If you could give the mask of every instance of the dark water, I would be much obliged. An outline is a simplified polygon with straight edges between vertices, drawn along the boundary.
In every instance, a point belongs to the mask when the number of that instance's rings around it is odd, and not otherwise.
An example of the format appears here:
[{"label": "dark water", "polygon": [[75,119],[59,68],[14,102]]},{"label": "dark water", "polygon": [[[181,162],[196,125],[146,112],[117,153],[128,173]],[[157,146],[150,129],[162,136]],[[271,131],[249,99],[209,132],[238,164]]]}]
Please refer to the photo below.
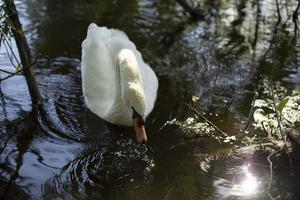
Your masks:
[{"label": "dark water", "polygon": [[[35,56],[40,58],[35,70],[40,89],[43,96],[46,111],[38,117],[31,109],[31,103],[25,80],[22,76],[16,76],[1,83],[0,110],[0,199],[256,199],[266,199],[265,192],[268,171],[267,167],[257,167],[256,180],[259,184],[256,194],[249,194],[240,187],[233,187],[239,177],[247,176],[248,170],[244,162],[235,160],[220,160],[212,158],[225,155],[229,147],[209,138],[186,140],[188,133],[177,126],[166,122],[176,119],[184,121],[193,115],[184,104],[191,102],[193,95],[201,97],[194,106],[208,113],[214,113],[210,117],[220,128],[233,135],[237,134],[245,127],[254,94],[264,77],[271,77],[290,90],[300,85],[300,39],[295,28],[300,22],[293,23],[293,15],[298,1],[279,1],[281,19],[279,21],[275,1],[246,0],[240,1],[198,1],[205,19],[196,21],[190,20],[187,14],[173,1],[127,0],[78,1],[42,0],[23,0],[16,2],[26,34]],[[146,123],[149,134],[149,143],[145,146],[137,145],[132,139],[132,129],[107,124],[87,110],[83,101],[80,72],[81,43],[85,36],[87,27],[91,21],[99,25],[120,29],[127,33],[159,77],[159,92],[155,108]],[[1,48],[0,64],[10,69],[10,63],[5,49]],[[300,198],[293,184],[282,189],[282,194],[291,193]]]}]

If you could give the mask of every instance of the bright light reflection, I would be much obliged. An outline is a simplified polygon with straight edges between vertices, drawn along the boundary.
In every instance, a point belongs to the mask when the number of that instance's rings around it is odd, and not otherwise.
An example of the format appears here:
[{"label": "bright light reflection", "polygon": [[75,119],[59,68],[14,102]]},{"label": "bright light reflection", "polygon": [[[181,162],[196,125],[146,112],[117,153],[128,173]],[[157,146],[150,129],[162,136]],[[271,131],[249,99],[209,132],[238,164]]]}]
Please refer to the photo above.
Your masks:
[{"label": "bright light reflection", "polygon": [[236,192],[240,193],[240,195],[246,196],[254,194],[258,191],[257,190],[259,182],[258,182],[256,177],[253,176],[249,170],[250,165],[248,164],[247,166],[243,166],[243,170],[244,176],[245,174],[244,180],[241,181],[241,183],[237,184],[234,185],[233,188]]}]

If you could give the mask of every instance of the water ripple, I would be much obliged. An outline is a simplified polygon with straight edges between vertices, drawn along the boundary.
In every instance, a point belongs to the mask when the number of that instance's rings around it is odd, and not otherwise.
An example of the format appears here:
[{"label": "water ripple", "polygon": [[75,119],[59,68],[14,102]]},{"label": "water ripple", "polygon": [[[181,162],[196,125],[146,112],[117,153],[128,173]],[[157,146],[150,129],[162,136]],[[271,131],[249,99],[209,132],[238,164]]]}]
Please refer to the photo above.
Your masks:
[{"label": "water ripple", "polygon": [[131,140],[124,140],[126,139],[117,141],[114,145],[103,147],[99,147],[88,148],[62,169],[60,173],[49,179],[43,186],[44,199],[56,199],[60,197],[71,198],[79,197],[82,199],[89,197],[104,199],[100,194],[105,194],[105,191],[110,190],[133,190],[148,183],[151,178],[151,175],[154,168],[154,161],[146,146],[136,144]]}]

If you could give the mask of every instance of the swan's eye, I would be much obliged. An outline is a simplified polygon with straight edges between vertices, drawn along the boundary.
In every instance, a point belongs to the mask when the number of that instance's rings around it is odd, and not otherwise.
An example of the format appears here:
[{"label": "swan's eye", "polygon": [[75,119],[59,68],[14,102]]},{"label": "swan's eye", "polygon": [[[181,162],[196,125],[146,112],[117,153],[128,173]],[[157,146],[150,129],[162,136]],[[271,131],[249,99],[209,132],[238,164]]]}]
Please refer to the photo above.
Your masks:
[{"label": "swan's eye", "polygon": [[140,118],[138,121],[138,123],[140,127],[145,125],[145,122],[143,118]]}]

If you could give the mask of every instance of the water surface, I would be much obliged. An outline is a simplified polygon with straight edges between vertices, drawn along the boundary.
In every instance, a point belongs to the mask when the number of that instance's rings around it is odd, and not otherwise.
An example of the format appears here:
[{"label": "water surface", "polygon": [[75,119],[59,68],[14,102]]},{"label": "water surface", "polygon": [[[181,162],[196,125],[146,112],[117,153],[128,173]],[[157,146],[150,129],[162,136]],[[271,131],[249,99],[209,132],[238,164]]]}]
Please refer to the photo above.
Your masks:
[{"label": "water surface", "polygon": [[[20,76],[15,76],[1,83],[0,110],[0,197],[8,199],[248,199],[264,199],[268,172],[267,165],[260,167],[247,166],[247,163],[225,157],[230,147],[207,137],[189,140],[190,133],[177,125],[168,122],[176,119],[183,122],[194,116],[184,103],[191,103],[194,95],[200,97],[194,107],[206,112],[212,121],[231,135],[239,134],[246,124],[254,95],[264,78],[271,78],[291,90],[300,85],[300,41],[292,17],[297,5],[297,1],[280,2],[281,20],[278,20],[275,1],[199,1],[199,6],[205,16],[205,20],[193,20],[173,1],[128,0],[118,1],[104,0],[72,1],[46,0],[34,1],[26,0],[16,2],[26,34],[35,57],[39,57],[39,62],[34,68],[46,111],[40,118],[32,112],[30,98],[24,78]],[[84,104],[81,87],[80,62],[82,41],[86,35],[86,30],[91,21],[101,26],[123,30],[136,45],[158,76],[159,82],[158,98],[154,110],[145,123],[149,133],[149,142],[146,146],[137,145],[133,140],[133,131],[128,128],[114,126],[103,121],[89,111]],[[10,70],[12,68],[5,49],[1,48],[0,57],[0,64]],[[254,192],[243,190],[242,177],[250,177],[250,183],[257,182]],[[282,195],[293,194],[300,199],[300,194],[292,184],[281,189]]]}]

